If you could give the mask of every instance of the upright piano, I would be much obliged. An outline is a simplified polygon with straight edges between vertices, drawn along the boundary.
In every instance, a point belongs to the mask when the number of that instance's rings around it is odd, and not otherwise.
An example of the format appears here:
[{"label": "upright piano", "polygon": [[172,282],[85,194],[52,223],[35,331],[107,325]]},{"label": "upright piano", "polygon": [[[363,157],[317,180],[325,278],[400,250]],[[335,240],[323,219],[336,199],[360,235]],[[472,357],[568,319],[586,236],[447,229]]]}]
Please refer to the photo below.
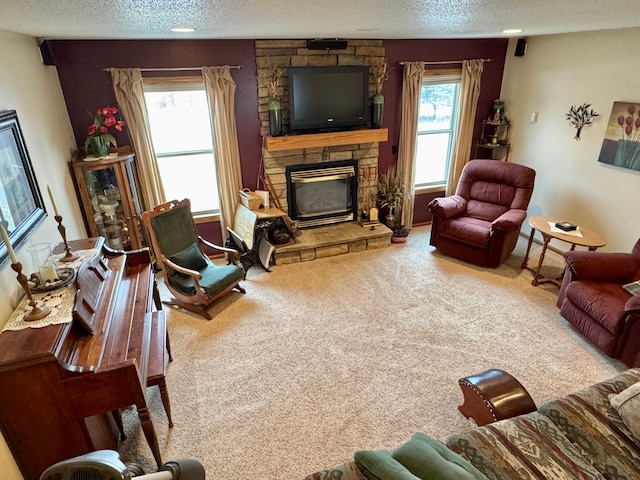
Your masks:
[{"label": "upright piano", "polygon": [[25,479],[36,480],[46,468],[59,461],[99,449],[117,449],[119,410],[135,404],[143,431],[158,465],[162,465],[157,438],[145,397],[149,365],[163,359],[166,347],[166,335],[158,335],[158,329],[166,328],[148,249],[117,253],[105,247],[101,237],[69,242],[72,250],[97,249],[98,255],[79,267],[75,281],[76,289],[73,312],[69,323],[19,330],[5,330],[0,335],[0,429]]}]

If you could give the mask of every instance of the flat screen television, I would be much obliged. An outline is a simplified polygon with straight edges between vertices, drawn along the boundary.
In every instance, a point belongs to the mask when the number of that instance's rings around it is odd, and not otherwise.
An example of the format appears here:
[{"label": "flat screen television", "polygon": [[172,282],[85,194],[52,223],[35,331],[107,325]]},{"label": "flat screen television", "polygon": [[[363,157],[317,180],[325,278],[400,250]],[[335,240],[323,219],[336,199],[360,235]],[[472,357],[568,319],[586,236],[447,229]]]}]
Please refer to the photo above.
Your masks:
[{"label": "flat screen television", "polygon": [[369,75],[369,66],[336,66],[334,67],[292,67],[288,69],[290,131],[310,131],[343,130],[367,125],[367,115],[369,107],[368,93]]}]

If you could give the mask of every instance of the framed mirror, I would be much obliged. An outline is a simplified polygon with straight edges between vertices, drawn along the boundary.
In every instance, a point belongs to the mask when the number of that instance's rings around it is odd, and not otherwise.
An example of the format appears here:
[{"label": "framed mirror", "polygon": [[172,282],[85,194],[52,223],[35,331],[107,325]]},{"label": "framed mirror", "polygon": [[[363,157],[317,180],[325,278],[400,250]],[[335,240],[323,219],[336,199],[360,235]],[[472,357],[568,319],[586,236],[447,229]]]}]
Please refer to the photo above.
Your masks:
[{"label": "framed mirror", "polygon": [[[11,110],[0,112],[0,222],[7,232],[12,246],[16,250],[20,248],[47,216],[28,152],[23,138],[16,111]],[[0,240],[0,269],[10,262],[6,245]]]}]

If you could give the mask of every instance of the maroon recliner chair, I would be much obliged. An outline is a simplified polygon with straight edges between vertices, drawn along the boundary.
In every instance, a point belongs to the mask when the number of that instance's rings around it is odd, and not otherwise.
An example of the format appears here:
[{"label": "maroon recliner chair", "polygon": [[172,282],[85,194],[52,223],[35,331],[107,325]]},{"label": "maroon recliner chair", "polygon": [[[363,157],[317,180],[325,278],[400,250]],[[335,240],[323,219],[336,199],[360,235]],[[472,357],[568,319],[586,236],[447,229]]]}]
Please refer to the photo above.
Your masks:
[{"label": "maroon recliner chair", "polygon": [[557,302],[561,315],[600,350],[607,355],[620,360],[629,367],[640,367],[640,295],[633,296],[622,289],[623,285],[640,279],[640,240],[638,240],[631,253],[616,253],[589,251],[569,251],[564,254],[566,269]]},{"label": "maroon recliner chair", "polygon": [[521,226],[526,217],[526,211],[534,188],[535,170],[522,165],[493,160],[474,159],[468,162],[463,169],[454,196],[435,198],[428,206],[432,216],[430,243],[442,253],[480,266],[496,268],[509,257],[517,242]]}]

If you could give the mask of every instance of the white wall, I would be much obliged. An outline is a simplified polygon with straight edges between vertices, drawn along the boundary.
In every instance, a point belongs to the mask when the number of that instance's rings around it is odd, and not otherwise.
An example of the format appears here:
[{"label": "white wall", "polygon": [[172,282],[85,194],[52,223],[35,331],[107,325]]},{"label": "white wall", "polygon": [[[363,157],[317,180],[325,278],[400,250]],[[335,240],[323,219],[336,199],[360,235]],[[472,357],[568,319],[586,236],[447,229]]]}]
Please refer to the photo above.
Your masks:
[{"label": "white wall", "polygon": [[[640,103],[640,65],[637,61],[637,47],[640,42],[640,29],[631,29],[536,37],[528,38],[526,56],[514,57],[515,39],[510,42],[503,81],[502,97],[506,102],[505,112],[513,124],[511,141],[513,148],[510,161],[530,166],[538,172],[529,214],[559,217],[603,234],[608,244],[602,250],[628,252],[640,236],[640,172],[602,164],[597,161],[613,103],[618,100]],[[575,130],[566,117],[571,105],[578,106],[588,102],[599,115],[593,125],[583,128],[580,142],[573,139]],[[538,123],[528,123],[532,112],[539,112]],[[559,242],[552,245],[566,251],[569,245]],[[523,229],[528,234],[530,230],[526,225]]]},{"label": "white wall", "polygon": [[[69,239],[87,237],[67,164],[75,145],[72,130],[55,67],[45,65],[41,62],[37,39],[0,30],[0,110],[16,110],[25,141],[49,216],[39,228],[27,244],[46,241],[55,245],[61,241],[46,186],[51,185]],[[15,272],[7,265],[0,272],[0,326],[5,323],[24,293],[15,279]],[[0,437],[0,477],[4,480],[18,480],[22,479],[4,439]],[[15,252],[20,262],[27,268],[31,269],[31,257],[24,246]]]}]

